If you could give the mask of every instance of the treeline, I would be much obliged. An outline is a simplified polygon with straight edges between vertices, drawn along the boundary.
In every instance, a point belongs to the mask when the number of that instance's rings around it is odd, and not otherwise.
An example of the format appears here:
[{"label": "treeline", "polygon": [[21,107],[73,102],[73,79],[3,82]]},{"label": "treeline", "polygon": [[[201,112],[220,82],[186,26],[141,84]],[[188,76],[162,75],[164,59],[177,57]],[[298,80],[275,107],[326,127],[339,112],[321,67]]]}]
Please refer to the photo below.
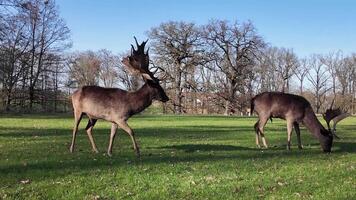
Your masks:
[{"label": "treeline", "polygon": [[33,0],[29,1],[11,0],[0,0],[0,86],[1,92],[2,110],[26,112],[37,110],[57,110],[61,100],[65,97],[64,93],[65,89],[60,87],[59,83],[63,75],[63,51],[71,45],[69,35],[70,31],[62,19],[60,18],[54,1]]},{"label": "treeline", "polygon": [[[222,20],[212,20],[203,26],[188,22],[166,22],[147,31],[147,38],[149,38],[150,56],[152,66],[158,66],[163,69],[159,73],[164,79],[161,84],[172,100],[161,106],[164,113],[216,114],[249,114],[249,102],[252,96],[263,91],[279,91],[303,95],[311,102],[316,112],[321,113],[335,100],[335,104],[350,113],[356,113],[355,93],[356,79],[356,54],[344,55],[340,50],[324,55],[315,54],[301,59],[291,49],[274,47],[266,42],[256,30],[252,22],[230,22]],[[63,53],[70,47],[69,30],[59,15],[54,0],[45,1],[35,0],[28,1],[10,0],[0,0],[0,67],[1,111],[32,112],[36,111],[57,112],[65,112],[71,110],[69,96],[74,89],[83,85],[99,85],[107,87],[118,87],[131,91],[137,90],[143,83],[140,78],[129,75],[121,63],[121,58],[131,52],[123,52],[116,54],[108,50]]]}]

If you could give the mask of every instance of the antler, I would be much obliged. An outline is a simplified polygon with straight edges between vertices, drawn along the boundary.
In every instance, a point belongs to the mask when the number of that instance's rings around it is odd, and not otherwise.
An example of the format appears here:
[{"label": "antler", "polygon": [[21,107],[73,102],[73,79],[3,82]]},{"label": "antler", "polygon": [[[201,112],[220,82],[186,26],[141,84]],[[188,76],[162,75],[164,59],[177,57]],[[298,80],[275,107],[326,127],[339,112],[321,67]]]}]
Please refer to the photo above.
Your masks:
[{"label": "antler", "polygon": [[[328,128],[333,134],[336,138],[340,139],[336,134],[336,127],[337,123],[346,118],[352,115],[348,114],[350,113],[343,112],[340,108],[334,109],[332,109],[332,106],[334,102],[334,99],[330,108],[326,110],[325,114],[323,114],[323,117],[327,124]],[[331,129],[330,125],[331,119],[333,122],[333,129]]]},{"label": "antler", "polygon": [[158,66],[153,63],[155,62],[151,62],[153,67],[150,68],[150,72],[151,70],[155,70],[151,73],[156,74],[157,74],[158,71],[160,71],[164,73],[164,74],[163,76],[159,76],[159,78],[157,79],[162,80],[166,79],[166,78],[168,75],[167,71],[161,67]]},{"label": "antler", "polygon": [[135,48],[131,43],[131,55],[123,59],[122,62],[126,68],[129,72],[135,75],[141,75],[146,79],[154,80],[155,81],[156,79],[153,74],[149,69],[149,57],[148,53],[149,47],[145,53],[145,46],[148,41],[148,39],[140,44],[137,41],[136,37],[134,37],[137,48],[137,51]]}]

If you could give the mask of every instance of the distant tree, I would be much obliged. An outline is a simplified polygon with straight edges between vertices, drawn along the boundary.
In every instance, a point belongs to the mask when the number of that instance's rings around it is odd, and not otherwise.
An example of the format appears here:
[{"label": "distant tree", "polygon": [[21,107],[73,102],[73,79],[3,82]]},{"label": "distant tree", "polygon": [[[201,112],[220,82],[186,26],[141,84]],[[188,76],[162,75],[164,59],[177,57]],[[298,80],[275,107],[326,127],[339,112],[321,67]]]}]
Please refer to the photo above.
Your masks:
[{"label": "distant tree", "polygon": [[161,64],[170,76],[168,78],[172,85],[172,89],[174,90],[174,98],[172,99],[174,107],[174,112],[178,114],[183,113],[183,91],[188,92],[190,89],[195,87],[195,81],[194,77],[196,68],[202,61],[202,52],[200,48],[201,42],[201,37],[197,27],[196,27],[194,23],[178,22],[170,21],[172,22],[162,23],[160,26],[152,28],[148,33],[151,40],[154,54],[153,58],[154,62]]},{"label": "distant tree", "polygon": [[[41,91],[48,80],[49,73],[53,73],[51,67],[63,50],[70,46],[69,37],[69,31],[64,22],[59,16],[54,0],[45,1],[39,0],[0,0],[0,52],[1,56],[0,61],[1,66],[0,81],[4,88],[2,93],[6,95],[6,109],[7,111],[15,100],[20,102],[23,109],[26,101],[31,109],[34,102],[41,99],[42,106],[45,98],[46,92]],[[21,90],[21,92],[13,92],[16,90]],[[22,95],[26,92],[29,95]]]},{"label": "distant tree", "polygon": [[250,21],[241,24],[236,22],[232,23],[220,20],[213,20],[203,27],[203,35],[207,48],[206,48],[215,64],[215,69],[220,72],[221,72],[224,77],[220,77],[219,79],[222,84],[222,96],[225,100],[225,113],[226,115],[230,113],[231,109],[235,107],[237,90],[242,94],[245,94],[245,84],[251,73],[254,73],[252,67],[255,63],[256,52],[266,45],[265,44],[261,37],[257,33],[255,28]]},{"label": "distant tree", "polygon": [[290,80],[293,75],[294,75],[295,71],[295,70],[298,66],[299,65],[297,56],[295,54],[292,49],[289,49],[281,48],[277,50],[277,57],[275,61],[276,63],[276,71],[278,75],[278,78],[280,81],[281,92],[289,92],[290,88]]},{"label": "distant tree", "polygon": [[85,51],[87,52],[78,53],[73,56],[69,59],[68,65],[70,76],[69,75],[70,81],[71,79],[73,83],[76,83],[77,87],[79,87],[87,85],[98,85],[99,81],[100,70],[101,62],[97,55],[94,52],[90,51]]},{"label": "distant tree", "polygon": [[26,37],[26,21],[19,15],[14,16],[8,16],[7,18],[2,20],[2,27],[5,27],[0,32],[0,38],[1,36],[0,45],[0,82],[2,83],[3,95],[6,97],[5,106],[6,111],[9,111],[13,98],[13,91],[25,71],[27,54],[29,43]]},{"label": "distant tree", "polygon": [[304,58],[299,60],[299,65],[293,70],[295,71],[294,73],[297,78],[299,81],[299,94],[302,95],[303,95],[303,93],[304,81],[309,71],[308,60],[307,58]]},{"label": "distant tree", "polygon": [[339,52],[332,52],[327,55],[321,56],[321,58],[320,58],[322,62],[327,68],[332,79],[331,78],[332,86],[332,91],[335,98],[336,96],[336,91],[337,87],[338,75],[337,71],[341,69],[343,64],[343,56],[341,51],[337,51]]},{"label": "distant tree", "polygon": [[308,65],[310,70],[307,76],[308,81],[311,83],[314,97],[314,104],[316,109],[316,113],[320,113],[320,109],[326,99],[326,94],[329,90],[330,89],[327,85],[329,79],[329,75],[327,70],[323,64],[319,55],[312,55],[309,59],[309,61]]},{"label": "distant tree", "polygon": [[118,81],[118,68],[120,65],[120,58],[112,53],[111,51],[105,49],[101,49],[97,54],[98,58],[100,61],[100,68],[99,77],[100,81],[104,87],[114,87]]},{"label": "distant tree", "polygon": [[275,53],[275,49],[268,47],[267,47],[257,54],[257,56],[255,68],[256,78],[255,82],[256,86],[256,93],[270,91],[276,91],[277,89],[275,78],[276,73],[275,72],[275,66],[271,65],[271,60]]},{"label": "distant tree", "polygon": [[51,54],[57,54],[62,52],[62,51],[70,46],[69,37],[70,32],[63,19],[58,15],[58,11],[55,2],[52,0],[45,1],[41,0],[31,0],[26,2],[22,9],[23,9],[22,13],[27,20],[28,18],[29,29],[28,38],[30,42],[30,51],[29,49],[30,57],[28,63],[29,71],[28,75],[29,87],[29,98],[30,108],[31,110],[35,97],[35,89],[41,73],[45,70],[44,63],[49,59]]}]

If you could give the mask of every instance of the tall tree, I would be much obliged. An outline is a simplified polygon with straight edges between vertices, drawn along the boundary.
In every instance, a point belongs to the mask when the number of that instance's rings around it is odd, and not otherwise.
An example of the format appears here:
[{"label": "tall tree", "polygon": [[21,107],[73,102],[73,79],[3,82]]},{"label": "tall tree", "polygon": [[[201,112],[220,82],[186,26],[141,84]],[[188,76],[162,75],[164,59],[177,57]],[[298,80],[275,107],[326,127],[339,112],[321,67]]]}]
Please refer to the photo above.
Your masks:
[{"label": "tall tree", "polygon": [[11,104],[13,96],[13,91],[16,85],[24,72],[25,66],[26,55],[29,45],[29,43],[26,37],[26,22],[24,18],[20,15],[17,14],[13,16],[9,16],[5,19],[2,19],[2,24],[4,28],[0,30],[0,75],[0,82],[2,82],[3,93],[6,99],[5,104],[6,111],[9,111]]},{"label": "tall tree", "polygon": [[320,113],[320,109],[323,103],[325,102],[326,98],[326,94],[329,89],[330,89],[327,85],[329,77],[328,71],[327,70],[323,64],[319,55],[312,55],[310,58],[309,62],[309,66],[310,70],[307,76],[307,78],[312,85],[313,89],[314,101],[314,105],[316,109],[316,113]]},{"label": "tall tree", "polygon": [[265,44],[261,37],[257,33],[255,28],[250,21],[241,24],[237,22],[231,23],[227,21],[217,20],[211,20],[209,24],[203,27],[203,37],[206,43],[207,48],[214,61],[216,70],[219,70],[225,77],[221,80],[225,82],[222,94],[225,101],[225,113],[226,115],[235,107],[237,91],[245,95],[245,83],[251,73],[253,73],[252,68],[255,62],[256,52],[266,45]]},{"label": "tall tree", "polygon": [[160,26],[152,28],[148,33],[152,43],[154,54],[153,58],[154,62],[159,62],[171,76],[169,78],[174,90],[174,98],[172,99],[174,106],[174,112],[178,114],[183,112],[183,92],[189,91],[190,88],[195,86],[193,84],[196,67],[202,60],[202,52],[200,48],[201,43],[201,39],[199,31],[194,23],[178,22],[170,21],[172,22],[162,23]]},{"label": "tall tree", "polygon": [[100,68],[101,62],[97,55],[93,52],[91,51],[88,51],[84,52],[78,53],[70,58],[68,65],[70,75],[69,77],[72,83],[76,83],[76,86],[79,87],[87,85],[98,85],[99,81]]},{"label": "tall tree", "polygon": [[295,54],[292,49],[279,48],[277,52],[278,52],[276,60],[276,71],[278,74],[278,78],[280,79],[281,91],[284,92],[289,92],[290,86],[290,80],[293,75],[294,75],[295,71],[295,70],[298,66],[299,65],[297,56]]},{"label": "tall tree", "polygon": [[305,78],[309,71],[308,63],[308,59],[307,58],[303,58],[299,60],[299,64],[297,68],[295,68],[295,72],[294,73],[299,81],[299,94],[302,95],[303,95],[303,91],[304,83]]},{"label": "tall tree", "polygon": [[100,81],[104,87],[114,87],[118,80],[118,68],[120,65],[119,63],[121,62],[119,57],[115,55],[110,51],[105,49],[103,49],[98,52],[98,60],[99,58],[101,64],[100,68],[99,77]]},{"label": "tall tree", "polygon": [[69,37],[70,32],[64,21],[60,16],[54,0],[49,0],[45,1],[41,0],[31,0],[26,2],[26,5],[23,9],[23,14],[29,21],[29,31],[30,51],[29,72],[28,76],[29,84],[29,96],[30,108],[31,110],[35,97],[35,89],[41,73],[44,69],[44,64],[48,58],[48,55],[61,53],[65,49],[70,46]]},{"label": "tall tree", "polygon": [[332,91],[335,98],[336,96],[337,82],[338,78],[337,71],[341,69],[339,68],[342,68],[343,56],[341,51],[336,51],[338,52],[332,52],[326,55],[322,56],[320,58],[322,62],[327,68],[332,79],[331,81],[332,83]]}]

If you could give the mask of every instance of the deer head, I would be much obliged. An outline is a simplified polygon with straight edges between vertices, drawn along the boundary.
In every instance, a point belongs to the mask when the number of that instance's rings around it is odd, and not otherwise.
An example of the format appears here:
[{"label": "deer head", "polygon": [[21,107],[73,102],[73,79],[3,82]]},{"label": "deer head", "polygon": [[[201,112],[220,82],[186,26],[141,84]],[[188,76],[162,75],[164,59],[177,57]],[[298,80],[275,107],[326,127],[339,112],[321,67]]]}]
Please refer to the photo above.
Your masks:
[{"label": "deer head", "polygon": [[136,50],[132,44],[131,47],[131,54],[123,59],[122,62],[126,68],[131,74],[136,75],[141,75],[146,83],[153,91],[153,99],[158,100],[165,102],[169,100],[169,99],[163,89],[160,85],[159,82],[160,80],[153,75],[158,71],[158,69],[165,71],[161,68],[156,66],[156,70],[153,72],[150,71],[149,66],[149,47],[145,52],[145,46],[148,40],[145,41],[140,44],[137,41],[136,37],[134,37],[137,48]]}]

